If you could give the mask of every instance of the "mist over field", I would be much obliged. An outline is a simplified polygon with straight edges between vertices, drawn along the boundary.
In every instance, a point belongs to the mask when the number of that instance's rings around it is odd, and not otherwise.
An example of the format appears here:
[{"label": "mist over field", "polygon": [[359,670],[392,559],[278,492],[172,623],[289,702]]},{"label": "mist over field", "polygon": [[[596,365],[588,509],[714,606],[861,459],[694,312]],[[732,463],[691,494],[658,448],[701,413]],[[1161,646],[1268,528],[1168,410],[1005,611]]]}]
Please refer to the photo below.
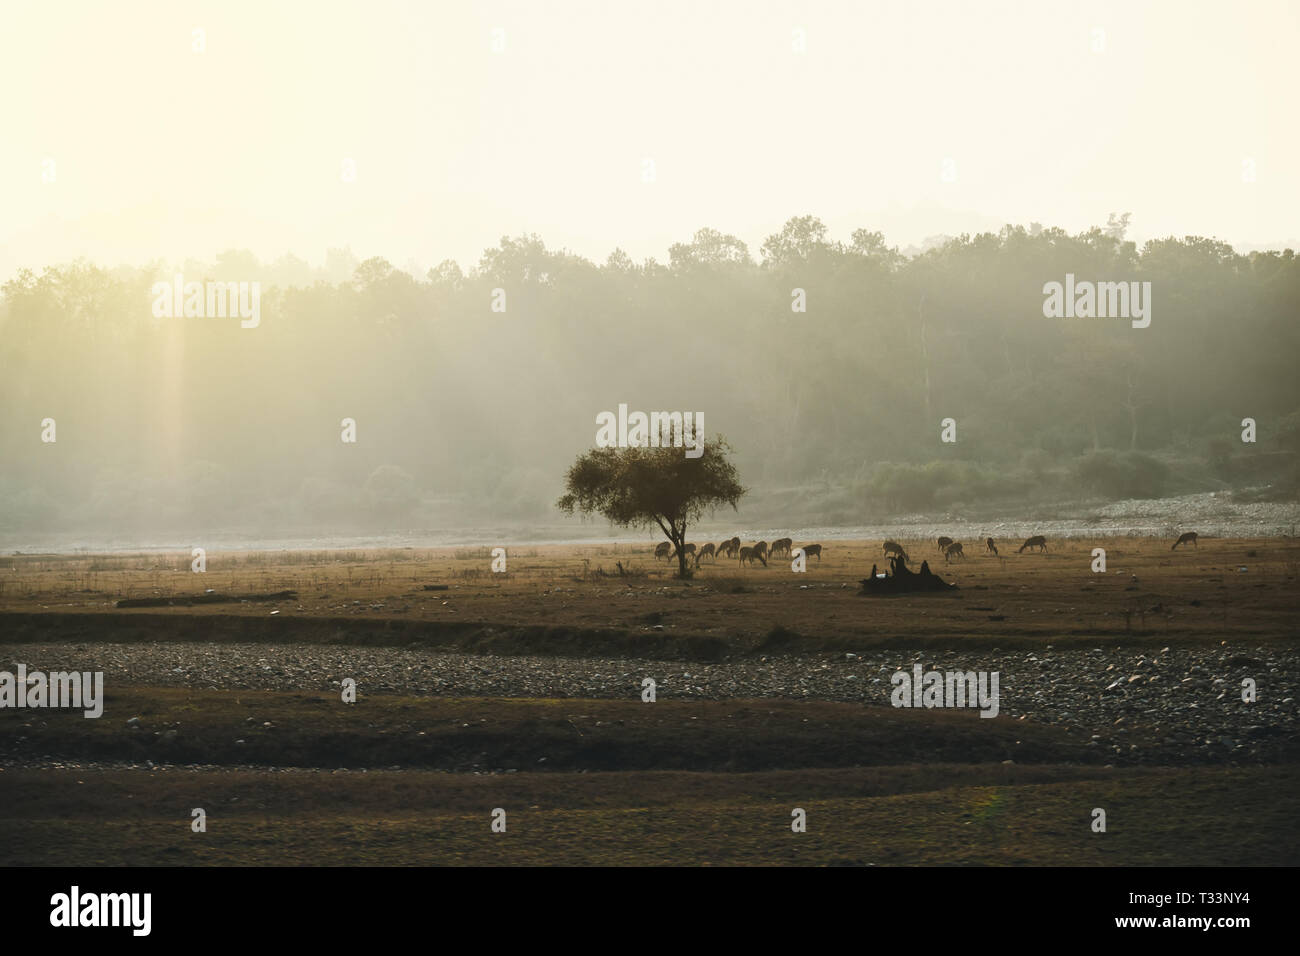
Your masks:
[{"label": "mist over field", "polygon": [[[968,4],[939,1],[914,4],[666,4],[657,16],[616,4],[372,4],[363,18],[301,4],[228,3],[220,11],[141,2],[127,18],[90,3],[16,5],[0,38],[0,80],[13,89],[44,78],[11,106],[0,178],[0,548],[162,546],[223,537],[249,544],[364,536],[374,541],[600,537],[610,530],[557,512],[566,469],[594,444],[601,412],[692,412],[729,441],[746,495],[719,527],[861,527],[901,519],[1038,521],[1124,501],[1209,496],[1239,506],[1297,502],[1300,390],[1296,377],[1300,274],[1296,256],[1300,133],[1279,119],[1298,13],[1286,2],[1188,17],[1178,4]],[[1092,318],[1075,314],[1074,281],[1097,286]],[[1296,518],[1279,510],[1248,529],[1271,534]],[[1195,65],[1194,51],[1209,51],[1233,84]]]},{"label": "mist over field", "polygon": [[[701,412],[705,433],[726,435],[747,488],[746,518],[851,525],[902,513],[1045,514],[1069,499],[1144,498],[1254,488],[1267,498],[1295,498],[1300,440],[1300,381],[1293,372],[1300,336],[1300,263],[1291,250],[1240,255],[1223,243],[1195,237],[1132,244],[1117,222],[1076,235],[1036,225],[950,239],[909,258],[867,229],[833,238],[817,217],[794,217],[753,252],[736,237],[707,228],[671,247],[665,261],[634,262],[617,248],[601,263],[548,247],[538,235],[504,239],[466,270],[450,260],[418,278],[377,257],[358,262],[336,249],[320,271],[291,256],[265,265],[244,251],[166,268],[106,270],[84,262],[21,272],[3,285],[0,331],[3,470],[0,527],[6,534],[77,531],[108,536],[232,531],[378,533],[447,527],[563,524],[554,507],[568,463],[595,443],[597,414],[619,408]],[[1043,285],[1068,275],[1150,283],[1150,326],[1138,329],[1124,318],[1046,318]],[[154,317],[155,281],[170,285],[175,272],[189,282],[258,280],[263,284],[256,328],[231,317]],[[1246,416],[1258,422],[1257,442],[1241,441]],[[42,422],[54,418],[57,441],[41,443]],[[348,419],[355,421],[355,443],[341,440]]]},{"label": "mist over field", "polygon": [[1270,923],[1268,877],[1300,862],[1300,587],[1300,125],[1293,120],[1300,7],[1294,0],[375,0],[351,1],[4,0],[0,19],[0,867],[26,868],[5,899],[6,934],[87,926],[166,938],[254,922],[337,939],[348,921],[311,919],[324,897],[398,925],[429,910],[428,892],[369,867],[462,866],[455,885],[471,904],[507,897],[520,932],[556,921],[550,894],[501,891],[507,867],[593,868],[638,867],[855,867],[848,907],[868,896],[911,946],[941,897],[945,923],[1038,940],[1040,919],[1072,935],[1157,927],[1231,933]]}]

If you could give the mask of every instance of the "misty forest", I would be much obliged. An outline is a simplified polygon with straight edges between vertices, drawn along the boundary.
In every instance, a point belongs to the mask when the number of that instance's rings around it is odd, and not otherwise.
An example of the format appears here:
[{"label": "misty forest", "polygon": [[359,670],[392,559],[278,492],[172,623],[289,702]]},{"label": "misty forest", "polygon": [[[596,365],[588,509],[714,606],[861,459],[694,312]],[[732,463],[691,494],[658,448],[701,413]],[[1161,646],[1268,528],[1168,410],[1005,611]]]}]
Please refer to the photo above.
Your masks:
[{"label": "misty forest", "polygon": [[[1217,490],[1295,497],[1300,436],[1300,383],[1292,366],[1300,344],[1300,262],[1290,250],[1240,255],[1224,242],[1193,236],[1136,243],[1126,240],[1127,216],[1077,235],[1037,225],[931,241],[902,253],[868,229],[837,240],[815,216],[792,218],[755,253],[737,238],[708,228],[669,248],[667,261],[634,262],[617,248],[600,264],[548,246],[539,235],[504,238],[468,270],[449,260],[423,275],[335,248],[318,269],[291,255],[269,264],[238,250],[213,261],[104,268],[82,261],[14,275],[0,298],[0,449],[0,532],[182,533],[189,530],[374,531],[494,522],[561,524],[555,505],[567,465],[593,445],[597,414],[619,406],[701,412],[705,431],[730,441],[751,515],[850,525],[870,517],[933,511],[976,515],[1083,499],[1145,498]],[[1069,273],[1084,279],[1151,282],[1151,326],[1135,330],[1125,318],[1045,319],[1043,287]],[[189,281],[260,281],[260,325],[244,329],[237,318],[155,318],[150,288],[178,271]],[[41,445],[41,422],[57,421],[57,442]],[[1257,422],[1258,441],[1241,441],[1243,418]],[[339,440],[345,417],[356,421],[356,443]],[[945,418],[954,419],[956,442],[939,440]]]}]

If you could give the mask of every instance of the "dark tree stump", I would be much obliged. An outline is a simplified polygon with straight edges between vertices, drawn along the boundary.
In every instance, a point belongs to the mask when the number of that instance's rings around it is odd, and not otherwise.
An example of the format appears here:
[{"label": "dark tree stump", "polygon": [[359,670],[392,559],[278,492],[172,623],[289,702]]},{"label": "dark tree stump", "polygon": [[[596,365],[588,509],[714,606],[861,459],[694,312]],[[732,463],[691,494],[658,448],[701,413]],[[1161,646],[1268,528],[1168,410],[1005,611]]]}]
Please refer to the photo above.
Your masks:
[{"label": "dark tree stump", "polygon": [[927,561],[923,561],[920,572],[911,572],[906,565],[906,559],[901,556],[892,556],[890,560],[891,573],[884,578],[878,577],[876,568],[873,564],[871,577],[862,580],[859,595],[886,595],[923,592],[940,592],[957,590],[957,586],[944,581],[941,577],[931,572]]}]

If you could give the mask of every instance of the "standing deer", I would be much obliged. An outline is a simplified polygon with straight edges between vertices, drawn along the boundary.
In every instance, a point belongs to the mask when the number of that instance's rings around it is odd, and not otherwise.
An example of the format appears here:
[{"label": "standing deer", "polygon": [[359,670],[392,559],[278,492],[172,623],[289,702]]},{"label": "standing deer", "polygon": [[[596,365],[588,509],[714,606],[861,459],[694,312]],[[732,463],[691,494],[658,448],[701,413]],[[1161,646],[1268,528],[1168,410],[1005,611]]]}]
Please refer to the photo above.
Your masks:
[{"label": "standing deer", "polygon": [[1175,550],[1179,546],[1191,542],[1193,546],[1198,548],[1198,534],[1195,532],[1188,532],[1181,535],[1170,550]]},{"label": "standing deer", "polygon": [[1017,553],[1021,553],[1030,548],[1038,548],[1042,552],[1047,552],[1047,544],[1045,536],[1034,536],[1027,539],[1023,545],[1018,549]]},{"label": "standing deer", "polygon": [[953,543],[953,539],[946,536],[942,536],[937,539],[938,548],[941,552],[945,552],[948,546]]},{"label": "standing deer", "polygon": [[908,560],[905,550],[898,544],[891,540],[887,540],[884,544],[884,554],[887,556],[892,553],[903,557],[905,561]]},{"label": "standing deer", "polygon": [[672,546],[671,542],[661,542],[656,548],[654,553],[656,559],[669,557],[672,550]]},{"label": "standing deer", "polygon": [[792,539],[788,538],[778,539],[772,543],[769,553],[769,557],[775,557],[779,552],[789,557],[792,547]]},{"label": "standing deer", "polygon": [[818,559],[819,563],[822,550],[822,546],[819,544],[810,544],[801,547],[806,559],[806,557],[815,555]]},{"label": "standing deer", "polygon": [[964,558],[965,557],[962,544],[959,542],[951,542],[944,550],[946,564],[954,556]]},{"label": "standing deer", "polygon": [[992,537],[988,537],[986,540],[986,552],[992,553],[994,556],[998,556],[998,550]]}]

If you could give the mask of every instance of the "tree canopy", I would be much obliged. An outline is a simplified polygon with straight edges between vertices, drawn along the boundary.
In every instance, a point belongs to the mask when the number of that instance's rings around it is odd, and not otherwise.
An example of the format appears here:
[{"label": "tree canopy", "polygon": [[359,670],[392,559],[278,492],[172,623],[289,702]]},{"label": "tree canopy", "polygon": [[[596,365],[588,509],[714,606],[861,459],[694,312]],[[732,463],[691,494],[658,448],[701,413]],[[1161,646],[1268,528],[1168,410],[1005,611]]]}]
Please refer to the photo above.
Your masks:
[{"label": "tree canopy", "polygon": [[620,527],[659,527],[674,546],[679,565],[679,577],[690,577],[685,547],[687,527],[718,506],[729,505],[734,509],[746,490],[741,486],[725,440],[720,436],[704,442],[703,453],[699,458],[688,458],[680,447],[610,447],[593,449],[579,457],[566,474],[566,492],[556,504],[565,513],[599,514]]}]

